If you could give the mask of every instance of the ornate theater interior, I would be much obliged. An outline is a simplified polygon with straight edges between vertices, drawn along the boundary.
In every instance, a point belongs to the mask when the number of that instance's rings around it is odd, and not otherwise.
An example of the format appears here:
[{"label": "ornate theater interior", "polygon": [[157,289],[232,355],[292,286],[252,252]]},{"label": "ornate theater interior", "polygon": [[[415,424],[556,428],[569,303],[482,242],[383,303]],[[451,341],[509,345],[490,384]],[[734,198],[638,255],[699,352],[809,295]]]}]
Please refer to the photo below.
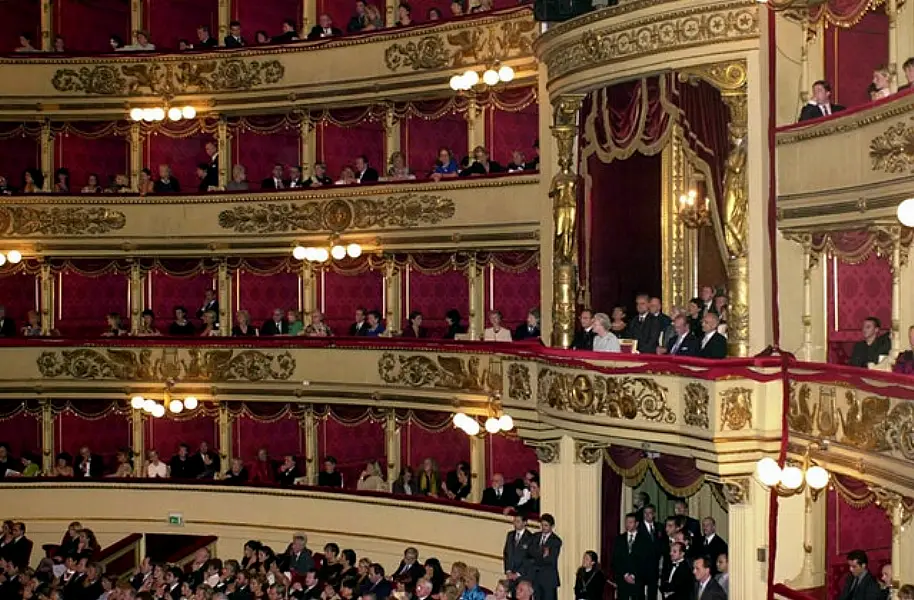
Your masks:
[{"label": "ornate theater interior", "polygon": [[1,0],[0,5],[0,507],[0,600],[486,600],[720,600],[914,600],[914,267],[908,259],[914,235],[914,6],[907,0],[628,0],[520,3],[504,0]]}]

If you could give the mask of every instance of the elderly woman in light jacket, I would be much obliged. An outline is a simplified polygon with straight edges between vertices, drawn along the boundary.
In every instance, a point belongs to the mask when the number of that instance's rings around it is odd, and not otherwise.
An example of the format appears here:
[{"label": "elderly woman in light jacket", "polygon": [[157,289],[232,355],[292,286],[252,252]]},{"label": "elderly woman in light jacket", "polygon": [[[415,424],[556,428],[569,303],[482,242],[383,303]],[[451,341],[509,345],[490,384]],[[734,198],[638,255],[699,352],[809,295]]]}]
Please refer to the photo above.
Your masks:
[{"label": "elderly woman in light jacket", "polygon": [[382,476],[380,466],[377,461],[370,461],[361,475],[357,485],[357,490],[378,491],[388,491],[388,487]]}]

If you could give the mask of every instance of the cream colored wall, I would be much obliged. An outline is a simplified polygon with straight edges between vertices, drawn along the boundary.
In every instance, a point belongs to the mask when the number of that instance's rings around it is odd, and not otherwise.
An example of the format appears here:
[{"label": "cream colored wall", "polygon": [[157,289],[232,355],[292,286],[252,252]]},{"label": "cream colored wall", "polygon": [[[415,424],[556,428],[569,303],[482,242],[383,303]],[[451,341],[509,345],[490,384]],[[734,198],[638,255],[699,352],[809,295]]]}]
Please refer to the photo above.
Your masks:
[{"label": "cream colored wall", "polygon": [[[804,255],[802,246],[798,243],[787,240],[779,233],[777,237],[778,299],[780,327],[780,348],[794,354],[803,359],[804,329],[803,323],[804,293],[803,277]],[[814,314],[818,313],[823,307],[813,304]]]},{"label": "cream colored wall", "polygon": [[789,124],[795,122],[803,103],[801,95],[810,84],[803,79],[809,74],[808,70],[804,73],[803,62],[804,28],[801,23],[786,18],[781,14],[776,17],[776,36],[777,58],[776,71],[777,93],[777,112],[776,122],[778,126]]},{"label": "cream colored wall", "polygon": [[[483,586],[493,587],[502,571],[501,554],[505,532],[511,527],[509,518],[470,509],[396,500],[288,490],[246,490],[185,486],[154,486],[107,484],[87,485],[65,484],[13,484],[0,488],[0,505],[6,506],[8,515],[26,523],[29,537],[36,542],[33,563],[38,563],[42,543],[58,543],[69,522],[77,520],[94,531],[103,547],[133,532],[219,536],[215,551],[220,558],[239,558],[245,541],[256,538],[281,551],[297,530],[307,532],[311,549],[318,550],[331,541],[393,569],[407,546],[416,545],[422,559],[435,555],[446,567],[458,559],[481,569]],[[169,526],[168,514],[182,512],[184,527]]]}]

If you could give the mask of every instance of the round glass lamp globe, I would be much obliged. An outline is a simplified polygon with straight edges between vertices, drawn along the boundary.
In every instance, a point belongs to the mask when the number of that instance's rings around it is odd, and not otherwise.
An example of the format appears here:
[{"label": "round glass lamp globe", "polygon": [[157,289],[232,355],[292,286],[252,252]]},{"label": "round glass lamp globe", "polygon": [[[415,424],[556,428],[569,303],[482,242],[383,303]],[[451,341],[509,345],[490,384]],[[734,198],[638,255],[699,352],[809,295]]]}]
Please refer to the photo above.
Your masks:
[{"label": "round glass lamp globe", "polygon": [[897,209],[897,216],[899,221],[906,227],[914,227],[914,198],[909,198],[900,203]]},{"label": "round glass lamp globe", "polygon": [[471,436],[475,436],[479,434],[481,428],[478,422],[474,418],[469,418],[467,422],[465,422],[463,429],[467,434]]},{"label": "round glass lamp globe", "polygon": [[788,466],[783,469],[781,476],[781,485],[788,490],[794,490],[798,489],[802,486],[804,479],[804,475],[802,470],[795,466]]},{"label": "round glass lamp globe", "polygon": [[134,409],[139,410],[143,409],[145,400],[141,395],[136,395],[131,398],[131,407]]},{"label": "round glass lamp globe", "polygon": [[337,260],[340,260],[346,257],[346,248],[341,245],[334,245],[331,249],[330,253],[333,258]]},{"label": "round glass lamp globe", "polygon": [[192,396],[188,396],[190,397],[185,398],[184,403],[185,408],[189,410],[193,410],[197,408],[198,404],[198,399]]},{"label": "round glass lamp globe", "polygon": [[499,77],[498,72],[492,69],[487,69],[483,74],[482,78],[484,83],[489,86],[493,86],[499,83]]},{"label": "round glass lamp globe", "polygon": [[154,417],[159,418],[163,417],[165,414],[165,407],[160,404],[156,404],[155,407],[151,413]]},{"label": "round glass lamp globe", "polygon": [[307,251],[305,247],[299,246],[295,246],[292,252],[293,258],[297,260],[304,260],[307,255]]},{"label": "round glass lamp globe", "polygon": [[346,248],[346,253],[352,258],[358,258],[362,253],[362,249],[360,245],[356,243],[351,243]]},{"label": "round glass lamp globe", "polygon": [[781,469],[775,460],[769,457],[758,460],[756,471],[757,477],[762,484],[768,487],[773,487],[780,483],[782,473]]},{"label": "round glass lamp globe", "polygon": [[461,75],[455,75],[450,78],[449,83],[450,88],[454,91],[458,91],[463,89],[463,80]]},{"label": "round glass lamp globe", "polygon": [[814,490],[820,490],[825,488],[829,482],[829,474],[827,470],[820,466],[816,465],[808,469],[805,476],[808,486]]},{"label": "round glass lamp globe", "polygon": [[175,399],[170,402],[168,407],[170,412],[177,414],[184,410],[184,406],[180,399]]},{"label": "round glass lamp globe", "polygon": [[196,116],[197,112],[195,108],[191,106],[185,106],[181,111],[182,115],[184,119],[192,119]]},{"label": "round glass lamp globe", "polygon": [[484,425],[486,432],[493,434],[498,433],[500,430],[499,420],[493,417],[488,417]]},{"label": "round glass lamp globe", "polygon": [[139,108],[133,108],[130,112],[130,116],[131,120],[135,121],[139,121],[143,120],[144,114],[143,109]]},{"label": "round glass lamp globe", "polygon": [[325,248],[317,248],[315,252],[315,261],[323,263],[329,259],[329,251]]},{"label": "round glass lamp globe", "polygon": [[510,415],[504,414],[499,419],[499,426],[502,431],[511,431],[514,427],[514,423],[513,419]]},{"label": "round glass lamp globe", "polygon": [[17,250],[12,250],[7,253],[7,257],[8,261],[12,264],[18,264],[22,259],[21,253]]},{"label": "round glass lamp globe", "polygon": [[182,119],[182,112],[180,108],[176,107],[173,107],[169,109],[167,114],[169,119],[172,121],[178,121]]},{"label": "round glass lamp globe", "polygon": [[310,247],[306,247],[304,250],[304,259],[312,262],[316,260],[316,248]]},{"label": "round glass lamp globe", "polygon": [[143,410],[149,413],[153,413],[154,409],[157,405],[155,401],[151,399],[145,399],[143,406]]},{"label": "round glass lamp globe", "polygon": [[155,113],[154,109],[148,108],[143,110],[143,117],[142,117],[144,121],[151,122],[155,120]]},{"label": "round glass lamp globe", "polygon": [[499,80],[506,83],[510,82],[514,79],[515,73],[513,68],[509,66],[505,65],[498,70],[498,74]]},{"label": "round glass lamp globe", "polygon": [[467,71],[462,75],[462,79],[464,84],[464,89],[469,89],[478,84],[480,79],[479,75],[474,71]]},{"label": "round glass lamp globe", "polygon": [[0,266],[3,266],[7,261],[7,260],[6,256],[2,253],[0,253]]},{"label": "round glass lamp globe", "polygon": [[160,121],[164,120],[166,115],[164,108],[158,107],[153,109],[153,117],[155,121]]},{"label": "round glass lamp globe", "polygon": [[454,424],[457,428],[463,429],[465,422],[469,420],[468,416],[461,412],[459,412],[454,415],[452,420]]}]

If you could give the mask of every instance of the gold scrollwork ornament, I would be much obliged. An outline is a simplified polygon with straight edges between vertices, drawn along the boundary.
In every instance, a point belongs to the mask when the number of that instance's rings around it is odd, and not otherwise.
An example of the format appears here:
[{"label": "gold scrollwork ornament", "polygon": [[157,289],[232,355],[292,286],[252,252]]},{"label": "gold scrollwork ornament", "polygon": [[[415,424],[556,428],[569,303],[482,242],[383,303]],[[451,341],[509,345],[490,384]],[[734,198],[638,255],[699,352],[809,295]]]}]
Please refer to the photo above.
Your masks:
[{"label": "gold scrollwork ornament", "polygon": [[692,382],[686,385],[684,392],[685,408],[683,418],[686,425],[703,429],[709,429],[709,413],[710,395],[708,389],[704,385]]},{"label": "gold scrollwork ornament", "polygon": [[385,352],[378,361],[378,372],[384,383],[405,385],[411,387],[437,387],[458,390],[484,391],[487,387],[488,376],[486,371],[480,372],[480,359],[477,355],[466,359],[449,356],[438,356],[433,359],[422,355],[406,356]]},{"label": "gold scrollwork ornament", "polygon": [[530,375],[530,371],[527,365],[515,362],[509,365],[508,372],[508,395],[511,399],[525,401],[530,401],[532,397],[532,393]]},{"label": "gold scrollwork ornament", "polygon": [[0,210],[0,235],[74,235],[74,236],[103,234],[122,229],[126,224],[126,215],[122,212],[100,207],[66,207],[36,208],[25,206],[2,206]]},{"label": "gold scrollwork ornament", "polygon": [[752,427],[752,390],[744,387],[736,387],[724,390],[720,392],[721,400],[721,432],[727,428],[734,431]]},{"label": "gold scrollwork ornament", "polygon": [[595,443],[575,440],[575,458],[578,463],[593,465],[602,461],[604,454],[604,449],[609,445],[604,443]]},{"label": "gold scrollwork ornament", "polygon": [[557,463],[560,459],[560,446],[558,440],[554,441],[527,441],[526,444],[534,448],[539,462],[544,463]]}]

